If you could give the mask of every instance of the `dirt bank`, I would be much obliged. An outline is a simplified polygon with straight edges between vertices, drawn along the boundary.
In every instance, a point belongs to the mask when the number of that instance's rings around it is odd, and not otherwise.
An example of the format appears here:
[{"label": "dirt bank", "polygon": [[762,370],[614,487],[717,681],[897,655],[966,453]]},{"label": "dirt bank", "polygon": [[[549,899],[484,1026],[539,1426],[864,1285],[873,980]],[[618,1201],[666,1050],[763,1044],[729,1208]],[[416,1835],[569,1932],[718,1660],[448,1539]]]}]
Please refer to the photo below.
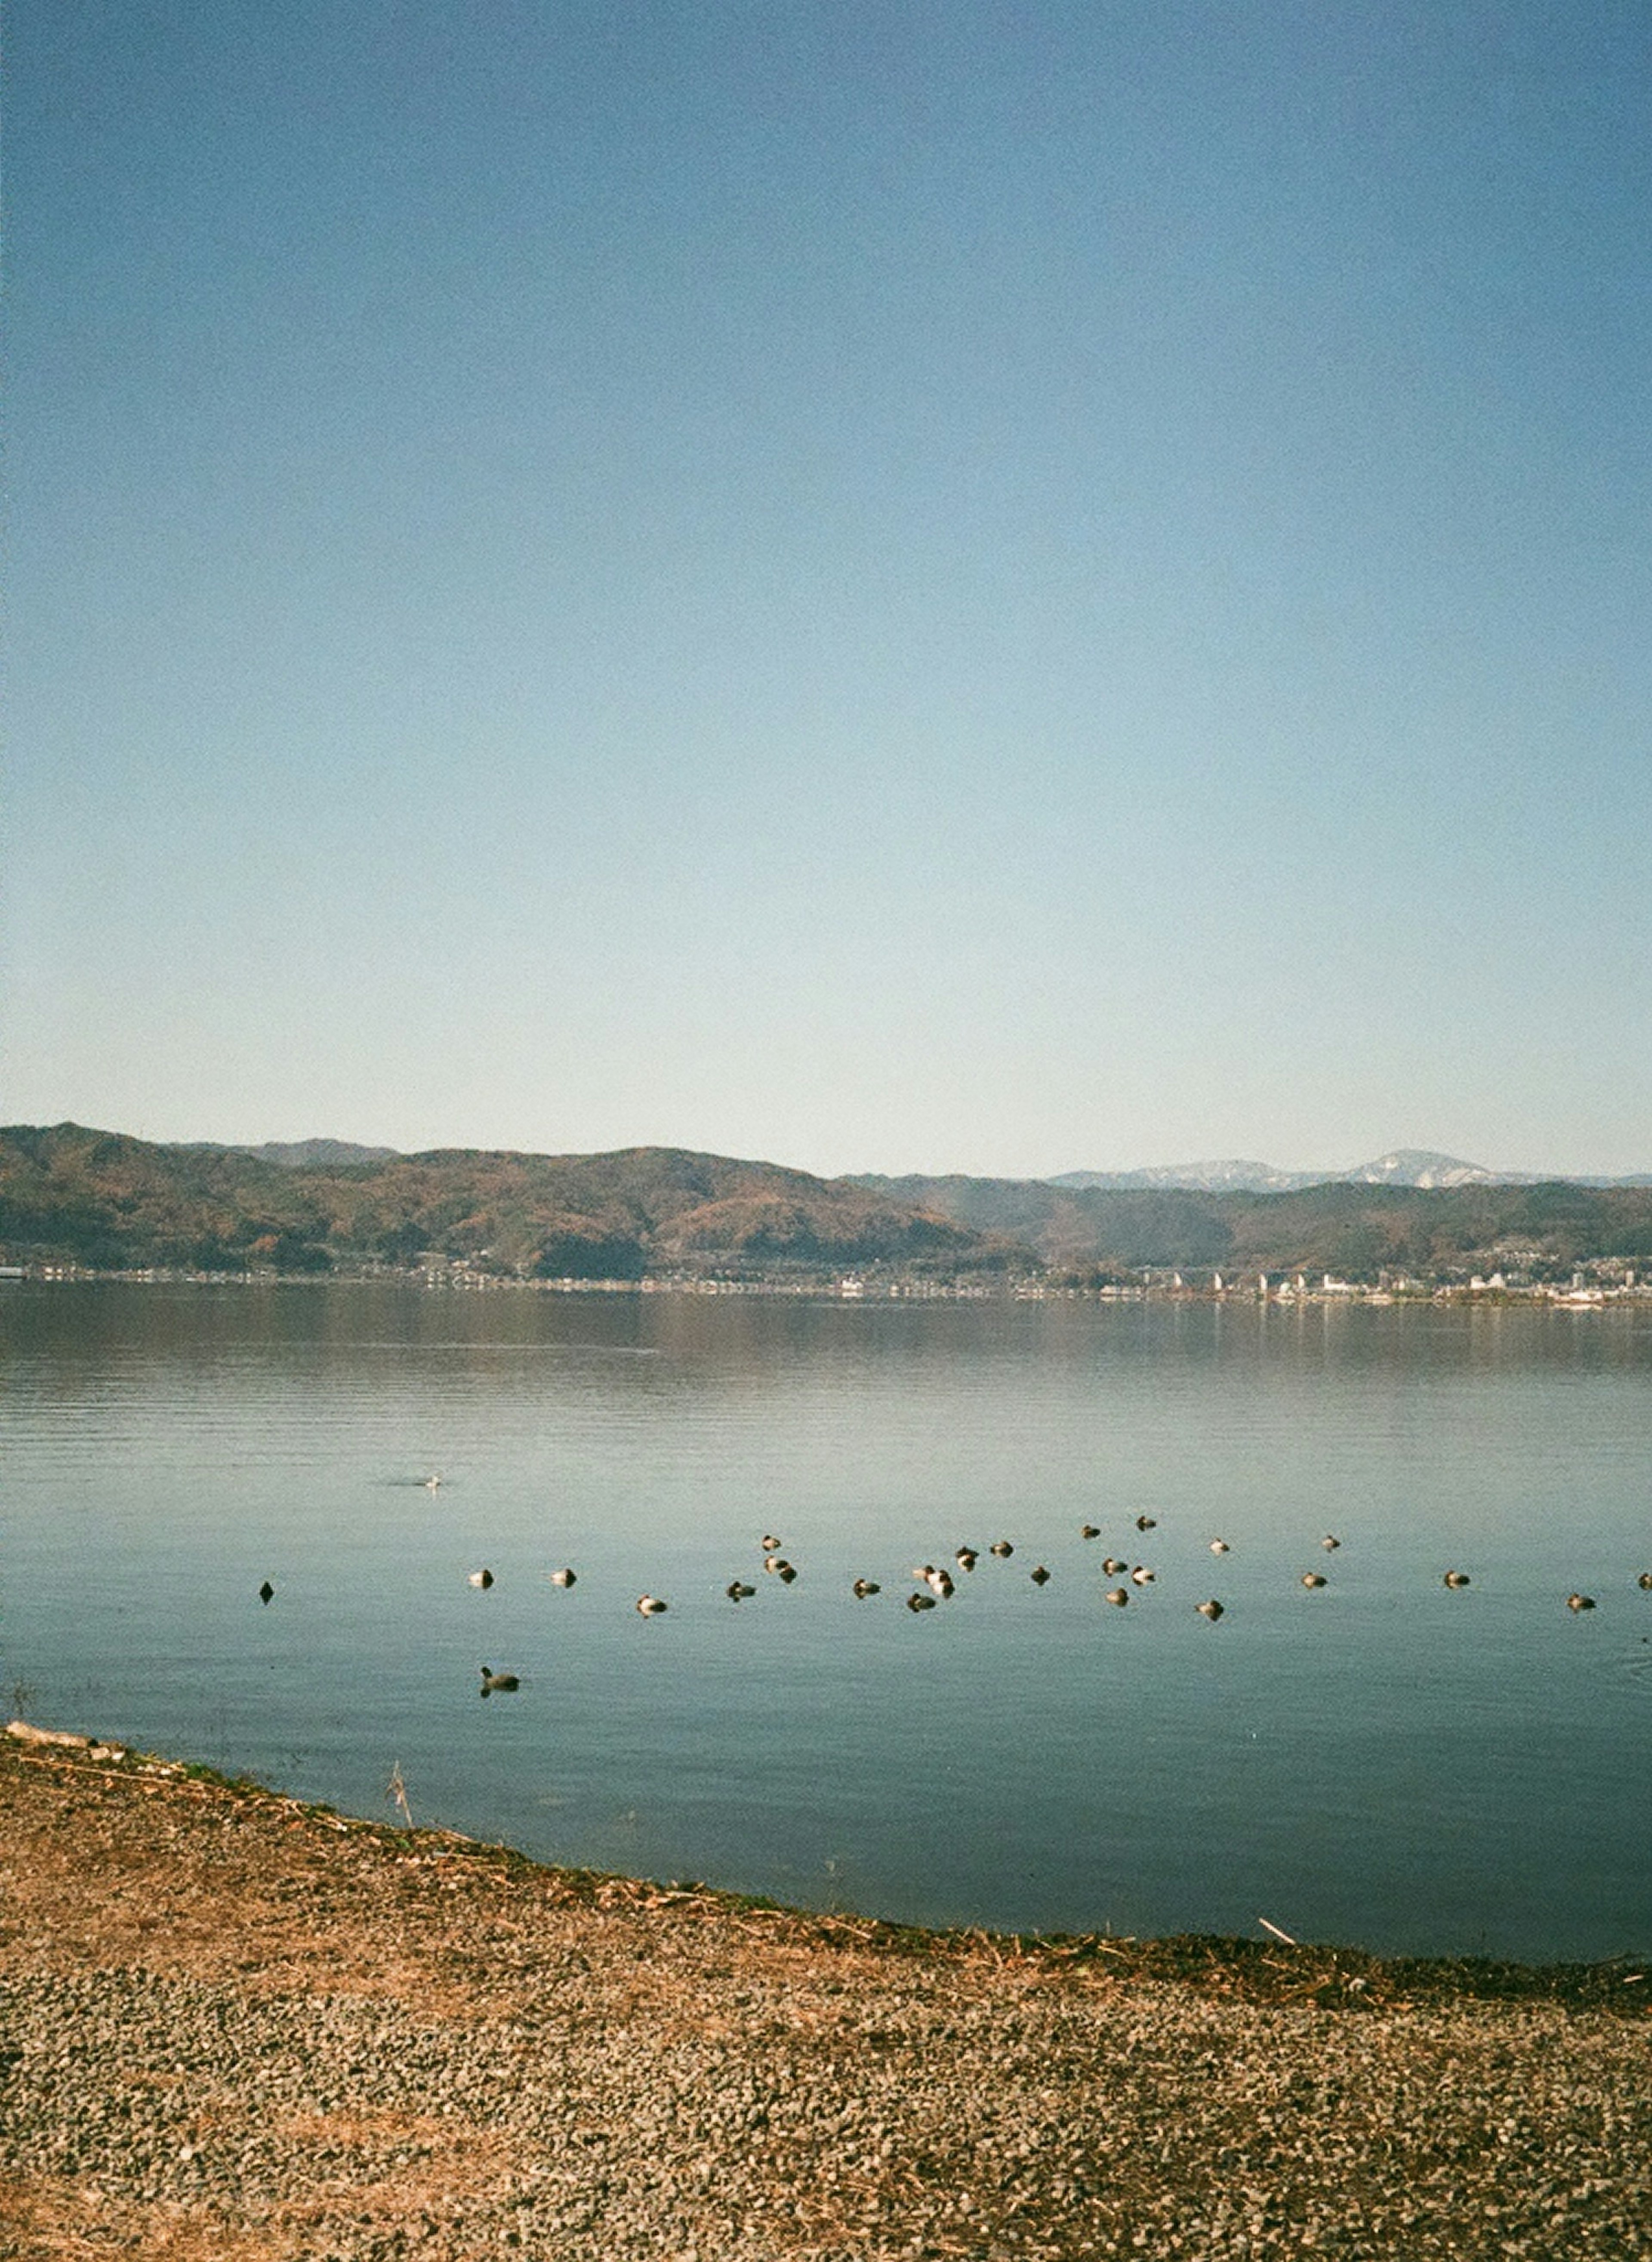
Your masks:
[{"label": "dirt bank", "polygon": [[535,1866],[499,1848],[348,1822],[269,1793],[137,1756],[0,1736],[0,2251],[32,2257],[290,2258],[534,2255],[584,2262],[643,2255],[696,2262],[881,2262],[894,2257],[1248,2256],[1625,2258],[1652,2254],[1652,1982],[1620,1967],[1531,1971],[1481,1965],[1382,1964],[1353,1954],[1235,1942],[1037,1941],[916,1933]]}]

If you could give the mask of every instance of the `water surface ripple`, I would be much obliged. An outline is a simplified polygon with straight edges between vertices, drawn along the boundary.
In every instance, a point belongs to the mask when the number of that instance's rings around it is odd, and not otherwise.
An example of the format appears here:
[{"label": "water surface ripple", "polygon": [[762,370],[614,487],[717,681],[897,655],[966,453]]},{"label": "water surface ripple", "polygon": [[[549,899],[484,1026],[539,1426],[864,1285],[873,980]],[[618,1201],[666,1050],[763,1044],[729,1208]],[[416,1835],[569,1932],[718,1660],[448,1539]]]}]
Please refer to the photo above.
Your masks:
[{"label": "water surface ripple", "polygon": [[[0,1288],[5,1480],[0,1535],[0,1671],[10,1706],[387,1817],[386,1781],[399,1765],[416,1819],[511,1841],[541,1855],[928,1922],[1134,1932],[1285,1930],[1385,1950],[1589,1957],[1652,1949],[1652,1596],[1634,1582],[1652,1564],[1652,1313],[1080,1304],[958,1306],[443,1293],[364,1286],[180,1286],[19,1283]],[[923,1563],[951,1566],[958,1594],[921,1615],[903,1607]],[[1105,1603],[1108,1553],[1154,1571],[1122,1610]],[[775,1532],[800,1574],[791,1586],[764,1574],[761,1535]],[[1003,1538],[1016,1552],[959,1572],[953,1551]],[[478,1701],[481,1662],[519,1675],[519,1691]],[[649,1621],[633,1605],[646,1588],[671,1605]]]}]

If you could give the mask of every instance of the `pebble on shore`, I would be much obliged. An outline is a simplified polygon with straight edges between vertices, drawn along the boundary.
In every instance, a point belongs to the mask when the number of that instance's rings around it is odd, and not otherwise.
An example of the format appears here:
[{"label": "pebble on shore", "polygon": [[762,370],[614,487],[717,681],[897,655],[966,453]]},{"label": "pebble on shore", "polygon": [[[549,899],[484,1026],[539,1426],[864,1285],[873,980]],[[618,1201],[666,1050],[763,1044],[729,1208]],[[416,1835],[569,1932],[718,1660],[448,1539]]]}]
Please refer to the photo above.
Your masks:
[{"label": "pebble on shore", "polygon": [[177,1767],[40,1731],[0,1740],[5,2057],[0,2060],[0,2247],[43,2257],[114,2251],[226,2254],[385,2262],[418,2251],[459,2262],[506,2251],[581,2262],[695,2255],[700,2262],[890,2262],[909,2255],[1225,2262],[1332,2252],[1391,2262],[1479,2254],[1625,2262],[1652,2255],[1652,2075],[1646,1969],[1386,1966],[1354,1952],[1240,1941],[1049,1941],[905,1932],[857,1918],[799,1915],[687,1888],[548,1869],[446,1833],[364,1825]]}]

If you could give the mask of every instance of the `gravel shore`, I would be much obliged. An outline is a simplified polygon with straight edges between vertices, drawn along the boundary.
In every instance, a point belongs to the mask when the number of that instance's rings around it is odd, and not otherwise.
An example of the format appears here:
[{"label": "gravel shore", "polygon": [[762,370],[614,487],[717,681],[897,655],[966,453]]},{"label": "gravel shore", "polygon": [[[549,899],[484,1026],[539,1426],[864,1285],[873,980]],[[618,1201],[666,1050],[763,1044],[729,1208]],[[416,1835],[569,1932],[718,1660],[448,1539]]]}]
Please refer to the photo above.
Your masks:
[{"label": "gravel shore", "polygon": [[795,1915],[715,1894],[551,1869],[436,1832],[392,1832],[137,1754],[0,1736],[0,2252],[80,2258],[124,2251],[176,2262],[531,2255],[567,2262],[885,2262],[885,2258],[1272,2257],[1637,2257],[1652,2253],[1652,1981],[1620,1967],[1545,1970],[1378,1963],[1353,1953],[1238,1942],[1020,1941]]}]

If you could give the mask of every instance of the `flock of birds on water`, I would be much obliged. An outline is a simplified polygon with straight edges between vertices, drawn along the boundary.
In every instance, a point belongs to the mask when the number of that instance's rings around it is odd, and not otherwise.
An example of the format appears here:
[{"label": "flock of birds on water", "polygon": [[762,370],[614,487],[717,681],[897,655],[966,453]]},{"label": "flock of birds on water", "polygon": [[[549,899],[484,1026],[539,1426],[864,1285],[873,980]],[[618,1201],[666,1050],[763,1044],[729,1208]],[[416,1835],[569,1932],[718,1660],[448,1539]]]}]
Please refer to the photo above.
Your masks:
[{"label": "flock of birds on water", "polygon": [[[945,1566],[926,1563],[913,1567],[914,1588],[904,1597],[907,1610],[919,1615],[953,1597],[958,1581]],[[1143,1589],[1155,1584],[1156,1573],[1146,1564],[1108,1554],[1102,1562],[1103,1574]],[[761,1538],[765,1572],[789,1587],[800,1574],[782,1552],[782,1538],[770,1531]],[[481,1696],[519,1689],[519,1675],[481,1665]],[[666,1614],[666,1600],[645,1590],[633,1606],[645,1619]],[[736,1605],[755,1597],[757,1587],[736,1576],[722,1589],[729,1601]],[[973,1574],[983,1551],[965,1544],[956,1550],[953,1560],[962,1575]],[[880,1581],[858,1575],[849,1588],[856,1600],[866,1600],[882,1592]],[[1225,1604],[1211,1596],[1196,1604],[1196,1613],[1213,1624],[1225,1616]],[[1129,1588],[1122,1582],[1105,1589],[1103,1602],[1113,1608],[1126,1609],[1131,1600]],[[550,1585],[570,1590],[578,1582],[576,1570],[564,1565],[548,1574]],[[1575,1614],[1596,1610],[1594,1596],[1575,1590],[1566,1596],[1566,1607]],[[1454,1592],[1471,1585],[1470,1574],[1454,1567],[1445,1571],[1440,1583]],[[485,1590],[495,1584],[494,1573],[485,1565],[467,1574],[469,1586]],[[1300,1585],[1310,1591],[1324,1588],[1330,1583],[1325,1574],[1317,1570],[1301,1574]],[[1016,1553],[1012,1541],[1000,1538],[984,1552],[1006,1561]],[[1028,1574],[1036,1588],[1048,1584],[1053,1574],[1041,1561]],[[1155,1517],[1142,1512],[1134,1520],[1136,1531],[1144,1536],[1158,1527]],[[1217,1559],[1232,1552],[1229,1542],[1217,1535],[1209,1542],[1209,1552]],[[1103,1536],[1099,1527],[1088,1522],[1080,1526],[1080,1538],[1089,1543]],[[1319,1545],[1329,1554],[1343,1545],[1336,1534],[1326,1533]],[[274,1599],[276,1588],[266,1579],[257,1591],[265,1606]],[[1652,1593],[1652,1569],[1638,1574],[1637,1588]],[[424,1488],[435,1492],[442,1483],[439,1473],[420,1480]]]}]

